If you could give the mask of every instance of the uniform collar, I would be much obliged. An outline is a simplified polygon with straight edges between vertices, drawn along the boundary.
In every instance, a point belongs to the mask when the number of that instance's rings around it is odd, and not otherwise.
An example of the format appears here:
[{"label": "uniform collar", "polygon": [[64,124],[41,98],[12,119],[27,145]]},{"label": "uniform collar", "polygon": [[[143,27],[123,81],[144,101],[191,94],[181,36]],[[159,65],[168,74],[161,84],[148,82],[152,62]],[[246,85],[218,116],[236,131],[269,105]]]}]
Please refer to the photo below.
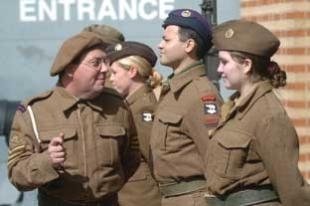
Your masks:
[{"label": "uniform collar", "polygon": [[172,92],[175,93],[176,93],[186,85],[194,79],[200,76],[206,75],[205,74],[205,68],[202,61],[198,61],[194,63],[183,69],[177,73],[173,76],[172,77],[170,81],[170,87]]},{"label": "uniform collar", "polygon": [[239,112],[238,119],[241,120],[250,109],[257,101],[259,99],[265,94],[271,91],[272,91],[273,88],[269,81],[263,81],[258,83],[253,87],[253,88],[247,95],[240,99],[239,99],[237,103],[234,103],[234,100],[240,96],[240,93],[238,92],[235,93],[231,96],[229,101],[223,105],[223,108],[228,107],[222,111],[226,110],[227,111],[230,107],[231,108],[229,112],[225,115],[222,116],[226,116],[226,120],[230,118],[235,112]]},{"label": "uniform collar", "polygon": [[144,96],[145,94],[150,92],[151,90],[151,88],[146,85],[143,85],[132,94],[127,97],[126,100],[129,105],[131,105],[136,101]]},{"label": "uniform collar", "polygon": [[78,98],[75,97],[66,91],[64,87],[58,86],[56,86],[55,89],[55,93],[57,101],[59,101],[58,104],[64,112],[72,107],[77,104],[78,100],[79,102]]},{"label": "uniform collar", "polygon": [[98,101],[96,100],[100,98],[96,98],[88,100],[79,99],[66,91],[65,88],[58,86],[55,89],[55,95],[59,96],[58,97],[57,100],[61,102],[60,103],[59,105],[62,109],[65,112],[69,110],[76,105],[80,103],[84,103],[97,110],[102,111],[103,109],[98,102]]}]

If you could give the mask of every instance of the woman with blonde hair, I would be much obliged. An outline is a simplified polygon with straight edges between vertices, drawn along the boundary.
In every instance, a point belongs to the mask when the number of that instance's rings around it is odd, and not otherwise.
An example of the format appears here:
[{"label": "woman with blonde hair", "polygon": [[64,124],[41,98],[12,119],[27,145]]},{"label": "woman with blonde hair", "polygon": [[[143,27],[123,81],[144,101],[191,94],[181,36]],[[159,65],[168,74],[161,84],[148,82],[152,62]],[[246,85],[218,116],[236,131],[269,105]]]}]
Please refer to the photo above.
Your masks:
[{"label": "woman with blonde hair", "polygon": [[140,166],[134,175],[132,176],[119,193],[119,202],[120,206],[146,206],[160,206],[160,194],[157,185],[150,172],[149,141],[150,133],[153,121],[153,115],[157,102],[155,95],[152,89],[156,88],[160,83],[162,79],[161,75],[154,70],[157,58],[153,50],[147,45],[137,42],[129,41],[110,46],[107,50],[108,58],[110,61],[110,80],[114,88],[124,97],[130,108],[133,114],[135,126],[136,126],[141,154],[141,161]]}]

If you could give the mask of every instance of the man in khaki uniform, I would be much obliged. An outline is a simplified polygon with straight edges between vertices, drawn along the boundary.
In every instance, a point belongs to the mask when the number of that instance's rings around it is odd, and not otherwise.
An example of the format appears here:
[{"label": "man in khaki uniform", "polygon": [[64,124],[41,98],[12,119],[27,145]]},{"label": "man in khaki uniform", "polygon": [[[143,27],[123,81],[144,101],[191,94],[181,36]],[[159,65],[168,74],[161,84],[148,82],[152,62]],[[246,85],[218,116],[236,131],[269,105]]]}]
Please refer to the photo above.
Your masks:
[{"label": "man in khaki uniform", "polygon": [[162,206],[189,205],[205,205],[203,194],[206,182],[204,163],[204,157],[208,143],[208,132],[217,125],[219,118],[219,108],[221,103],[221,99],[216,89],[206,76],[205,68],[202,59],[211,46],[211,29],[207,21],[202,15],[195,11],[187,9],[180,9],[172,11],[164,22],[163,26],[165,30],[162,40],[158,46],[160,50],[160,60],[161,64],[169,66],[173,69],[173,74],[168,78],[167,87],[163,87],[162,95],[155,114],[155,118],[151,135],[151,150],[154,174],[159,186],[162,196]]},{"label": "man in khaki uniform", "polygon": [[20,190],[26,190],[39,189],[39,205],[45,206],[54,205],[70,206],[79,205],[117,205],[117,192],[128,178],[133,174],[139,163],[140,156],[138,150],[138,144],[132,122],[132,116],[120,97],[106,90],[104,86],[107,70],[105,49],[112,37],[116,42],[120,34],[117,30],[107,36],[106,41],[103,41],[90,32],[82,32],[66,40],[59,51],[50,72],[52,76],[59,75],[59,80],[57,86],[47,92],[23,102],[18,108],[12,126],[8,162],[9,180]]}]

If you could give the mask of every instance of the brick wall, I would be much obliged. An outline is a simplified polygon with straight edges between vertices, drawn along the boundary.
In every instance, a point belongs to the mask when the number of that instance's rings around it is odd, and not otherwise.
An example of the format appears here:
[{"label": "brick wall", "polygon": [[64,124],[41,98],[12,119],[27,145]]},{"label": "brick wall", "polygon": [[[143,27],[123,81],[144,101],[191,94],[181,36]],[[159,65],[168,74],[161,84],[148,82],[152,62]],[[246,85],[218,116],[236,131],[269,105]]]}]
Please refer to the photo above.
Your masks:
[{"label": "brick wall", "polygon": [[260,23],[274,32],[281,39],[281,47],[274,58],[287,73],[287,86],[282,89],[278,90],[278,96],[282,101],[288,113],[294,124],[299,136],[300,148],[300,157],[299,166],[304,176],[310,183],[310,0],[240,0],[241,8],[241,18],[252,20]]}]

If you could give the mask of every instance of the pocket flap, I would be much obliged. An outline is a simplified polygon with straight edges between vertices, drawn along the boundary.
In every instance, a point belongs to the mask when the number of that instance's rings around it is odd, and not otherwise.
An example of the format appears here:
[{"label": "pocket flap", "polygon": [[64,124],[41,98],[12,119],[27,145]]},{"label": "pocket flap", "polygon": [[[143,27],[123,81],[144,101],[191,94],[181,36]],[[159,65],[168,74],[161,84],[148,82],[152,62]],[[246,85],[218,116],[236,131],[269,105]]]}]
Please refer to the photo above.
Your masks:
[{"label": "pocket flap", "polygon": [[97,131],[99,135],[103,137],[108,136],[112,137],[123,136],[127,133],[126,132],[125,128],[120,126],[114,125],[111,125],[107,126],[103,126],[97,127]]},{"label": "pocket flap", "polygon": [[182,119],[182,115],[177,114],[168,112],[161,112],[158,114],[158,118],[161,122],[166,123],[178,124]]},{"label": "pocket flap", "polygon": [[74,137],[76,137],[76,129],[72,128],[64,128],[62,129],[57,130],[53,130],[43,131],[39,132],[39,138],[40,138],[42,142],[48,142],[52,139],[51,138],[58,136],[61,132],[64,133],[64,140],[66,140],[70,139]]},{"label": "pocket flap", "polygon": [[234,149],[235,148],[247,148],[252,139],[252,137],[248,134],[243,133],[235,131],[226,131],[217,138],[217,140],[223,147],[228,148]]}]

